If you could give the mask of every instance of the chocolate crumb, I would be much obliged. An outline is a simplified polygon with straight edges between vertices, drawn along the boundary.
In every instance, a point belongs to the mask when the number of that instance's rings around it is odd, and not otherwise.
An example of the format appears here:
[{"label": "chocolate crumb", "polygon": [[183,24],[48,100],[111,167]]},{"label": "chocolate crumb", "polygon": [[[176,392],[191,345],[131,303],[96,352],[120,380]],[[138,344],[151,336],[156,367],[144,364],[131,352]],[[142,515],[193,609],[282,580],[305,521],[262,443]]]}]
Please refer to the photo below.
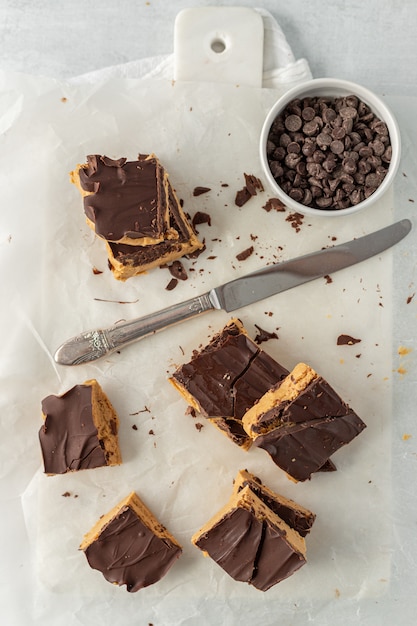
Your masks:
[{"label": "chocolate crumb", "polygon": [[196,416],[196,412],[193,406],[188,406],[186,411],[185,414],[186,415],[191,415],[194,419]]},{"label": "chocolate crumb", "polygon": [[245,260],[250,256],[252,255],[254,251],[254,247],[252,246],[251,246],[240,253],[236,255],[237,260],[241,261]]},{"label": "chocolate crumb", "polygon": [[198,186],[194,188],[193,192],[193,196],[198,196],[208,192],[211,191],[211,188],[202,186]]},{"label": "chocolate crumb", "polygon": [[272,210],[274,210],[278,212],[285,212],[286,208],[285,204],[279,199],[274,197],[269,199],[268,199],[266,203],[262,208],[269,212]]},{"label": "chocolate crumb", "polygon": [[301,227],[303,223],[304,217],[302,214],[295,212],[290,214],[289,214],[286,219],[296,231],[297,233],[300,232]]},{"label": "chocolate crumb", "polygon": [[102,271],[95,267],[94,268],[93,266],[92,271],[94,275],[99,275],[103,273]]},{"label": "chocolate crumb", "polygon": [[244,173],[245,183],[246,183],[244,187],[236,193],[235,203],[238,207],[242,207],[251,197],[257,195],[257,191],[265,191],[261,180],[253,175]]},{"label": "chocolate crumb", "polygon": [[168,268],[172,276],[177,279],[182,280],[187,280],[188,278],[186,271],[183,265],[180,260],[175,260]]},{"label": "chocolate crumb", "polygon": [[244,187],[236,193],[235,202],[236,206],[241,207],[251,198],[251,195],[246,187]]},{"label": "chocolate crumb", "polygon": [[178,279],[174,278],[172,278],[169,282],[165,288],[168,291],[170,291],[174,289],[178,284]]},{"label": "chocolate crumb", "polygon": [[147,434],[151,435],[154,435],[155,434],[153,430],[152,429],[148,431],[150,432]]},{"label": "chocolate crumb", "polygon": [[337,339],[337,345],[353,345],[358,343],[362,341],[361,340],[345,334],[341,334]]},{"label": "chocolate crumb", "polygon": [[264,191],[264,188],[262,183],[261,180],[253,175],[248,174],[244,173],[245,180],[246,184],[246,187],[251,196],[257,195],[257,191],[261,191],[260,192]]},{"label": "chocolate crumb", "polygon": [[278,339],[278,335],[274,332],[270,332],[263,329],[255,323],[255,327],[257,328],[258,332],[254,340],[257,345],[258,345],[271,339]]},{"label": "chocolate crumb", "polygon": [[195,229],[196,225],[208,223],[208,226],[211,226],[211,217],[208,213],[200,211],[197,211],[192,219],[192,224],[194,229]]},{"label": "chocolate crumb", "polygon": [[326,282],[326,284],[330,284],[334,281],[333,280],[330,275],[325,275],[324,278]]},{"label": "chocolate crumb", "polygon": [[133,430],[137,431],[138,429],[137,425],[135,424],[133,424],[132,427]]},{"label": "chocolate crumb", "polygon": [[202,423],[198,422],[196,423],[195,424],[195,428],[200,432],[204,426]]},{"label": "chocolate crumb", "polygon": [[72,494],[68,491],[65,492],[61,495],[64,497],[70,497],[71,495]]},{"label": "chocolate crumb", "polygon": [[406,303],[409,304],[410,304],[413,299],[415,295],[415,293],[414,293],[410,296],[408,296]]}]

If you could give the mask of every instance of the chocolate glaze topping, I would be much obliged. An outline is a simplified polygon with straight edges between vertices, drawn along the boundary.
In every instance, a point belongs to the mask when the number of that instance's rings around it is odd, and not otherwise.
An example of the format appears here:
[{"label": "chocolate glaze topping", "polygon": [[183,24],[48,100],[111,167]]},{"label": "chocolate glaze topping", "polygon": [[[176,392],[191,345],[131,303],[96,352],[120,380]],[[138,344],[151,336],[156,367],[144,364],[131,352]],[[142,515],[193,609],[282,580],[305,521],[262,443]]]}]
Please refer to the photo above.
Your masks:
[{"label": "chocolate glaze topping", "polygon": [[108,241],[117,241],[126,236],[132,239],[147,237],[154,238],[162,238],[166,228],[165,220],[166,208],[165,193],[163,185],[163,167],[154,159],[129,162],[125,159],[112,160],[107,157],[98,155],[88,155],[87,160],[87,167],[79,170],[81,188],[91,193],[84,197],[84,210],[86,215],[95,225],[95,232]]},{"label": "chocolate glaze topping", "polygon": [[303,555],[296,553],[286,540],[284,535],[279,529],[272,527],[268,521],[259,521],[251,511],[241,508],[236,508],[226,514],[224,518],[207,533],[199,538],[196,545],[206,552],[235,580],[249,583],[259,589],[265,591],[280,581],[288,577],[305,563]]},{"label": "chocolate glaze topping", "polygon": [[100,571],[109,582],[125,586],[128,592],[135,592],[160,580],[167,572],[181,553],[181,548],[166,538],[159,538],[145,525],[130,507],[126,506],[118,514],[102,531],[97,539],[86,548],[85,553],[91,567]]},{"label": "chocolate glaze topping", "polygon": [[241,420],[246,411],[268,390],[287,375],[288,371],[263,351],[234,324],[230,324],[205,347],[193,357],[191,361],[177,370],[173,376],[198,402],[202,412],[205,416],[216,420],[216,424],[220,429],[225,430],[239,446],[249,439],[243,428]]},{"label": "chocolate glaze topping", "polygon": [[165,241],[145,246],[133,246],[128,244],[108,242],[113,255],[119,262],[125,265],[130,264],[134,266],[141,266],[154,261],[168,254],[181,250],[181,246],[190,239],[190,232],[185,220],[181,215],[178,209],[177,204],[174,198],[171,185],[168,183],[169,212],[170,226],[178,232],[178,239]]},{"label": "chocolate glaze topping", "polygon": [[354,411],[346,405],[325,380],[318,376],[294,401],[266,412],[260,422],[264,426],[279,419],[277,427],[255,438],[255,444],[268,452],[276,464],[297,480],[304,481],[325,465],[333,453],[356,437],[366,426]]},{"label": "chocolate glaze topping", "polygon": [[246,411],[269,389],[288,374],[287,370],[261,350],[253,341],[240,331],[236,325],[230,324],[204,348],[194,356],[190,362],[184,365],[173,374],[173,378],[183,385],[199,403],[202,411],[207,417],[228,417],[240,420]]},{"label": "chocolate glaze topping", "polygon": [[39,437],[43,456],[45,473],[54,474],[62,474],[70,471],[98,467],[106,465],[106,460],[104,451],[100,445],[96,427],[92,418],[92,388],[88,385],[77,385],[61,396],[50,395],[42,401],[42,412],[46,417],[44,423],[39,432]]}]

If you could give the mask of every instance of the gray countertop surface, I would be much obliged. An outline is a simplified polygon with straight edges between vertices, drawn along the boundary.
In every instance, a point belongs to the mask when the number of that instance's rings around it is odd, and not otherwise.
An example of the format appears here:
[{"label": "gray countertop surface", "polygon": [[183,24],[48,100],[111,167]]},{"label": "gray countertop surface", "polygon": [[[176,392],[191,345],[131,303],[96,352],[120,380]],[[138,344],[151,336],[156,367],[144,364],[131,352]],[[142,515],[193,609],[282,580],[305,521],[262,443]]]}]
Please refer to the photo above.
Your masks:
[{"label": "gray countertop surface", "polygon": [[308,0],[291,0],[291,2],[261,1],[254,3],[244,0],[239,2],[208,0],[201,2],[178,0],[127,0],[115,2],[114,0],[57,2],[46,0],[0,0],[0,65],[2,69],[13,70],[64,78],[147,57],[172,53],[172,40],[175,17],[180,10],[193,6],[242,6],[263,8],[271,12],[282,28],[296,58],[307,57],[314,77],[338,77],[364,84],[378,93],[417,96],[417,2],[413,0]]}]

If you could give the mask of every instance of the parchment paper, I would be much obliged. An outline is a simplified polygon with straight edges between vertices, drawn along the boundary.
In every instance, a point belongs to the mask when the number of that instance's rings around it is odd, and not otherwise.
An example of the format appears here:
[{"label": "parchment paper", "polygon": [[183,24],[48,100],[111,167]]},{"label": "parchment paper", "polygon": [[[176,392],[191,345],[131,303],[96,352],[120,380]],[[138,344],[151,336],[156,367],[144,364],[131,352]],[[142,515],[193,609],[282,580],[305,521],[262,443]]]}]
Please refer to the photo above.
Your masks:
[{"label": "parchment paper", "polygon": [[[280,93],[231,85],[181,84],[168,81],[111,81],[95,86],[69,86],[46,80],[2,74],[0,177],[3,198],[1,247],[7,308],[1,311],[4,352],[1,369],[4,398],[2,424],[7,434],[0,443],[1,475],[11,480],[3,501],[22,491],[26,524],[37,582],[33,619],[48,617],[61,624],[59,606],[70,605],[74,624],[90,623],[94,617],[105,625],[123,617],[123,623],[192,624],[253,623],[253,614],[264,624],[275,624],[274,615],[296,615],[298,606],[317,615],[322,607],[339,599],[375,599],[384,594],[389,579],[392,544],[391,475],[390,470],[392,367],[391,349],[392,299],[392,252],[339,273],[238,311],[239,316],[254,338],[257,325],[279,336],[261,346],[289,369],[302,359],[323,375],[369,426],[362,435],[333,456],[338,472],[318,475],[302,485],[291,483],[262,450],[241,451],[208,423],[198,432],[195,419],[185,414],[186,404],[166,380],[176,365],[190,359],[192,350],[206,343],[231,317],[216,311],[158,334],[94,364],[70,368],[56,367],[51,356],[61,342],[83,330],[138,316],[185,299],[266,264],[357,237],[393,221],[393,190],[365,213],[343,218],[305,218],[297,230],[286,214],[262,209],[271,194],[268,188],[239,209],[234,203],[235,192],[244,185],[244,172],[260,176],[258,140],[263,118]],[[207,211],[212,222],[198,227],[207,249],[197,260],[184,261],[189,277],[172,291],[164,289],[172,276],[164,268],[121,284],[108,271],[104,249],[85,224],[81,201],[67,173],[90,152],[131,158],[152,150],[162,160],[187,212]],[[272,488],[315,511],[318,518],[307,541],[307,566],[265,594],[230,579],[219,567],[190,544],[190,536],[228,500],[237,469],[246,467]],[[162,581],[134,595],[109,585],[99,573],[90,569],[78,547],[85,531],[131,490],[135,490],[183,545],[185,554]],[[123,466],[48,478],[42,472],[37,432],[41,426],[40,401],[46,394],[60,393],[93,376],[100,382],[119,414]],[[341,332],[362,340],[354,346],[336,346]],[[236,255],[251,245],[255,251],[246,261],[238,262]],[[210,187],[210,192],[194,198],[191,191],[198,185]]]}]

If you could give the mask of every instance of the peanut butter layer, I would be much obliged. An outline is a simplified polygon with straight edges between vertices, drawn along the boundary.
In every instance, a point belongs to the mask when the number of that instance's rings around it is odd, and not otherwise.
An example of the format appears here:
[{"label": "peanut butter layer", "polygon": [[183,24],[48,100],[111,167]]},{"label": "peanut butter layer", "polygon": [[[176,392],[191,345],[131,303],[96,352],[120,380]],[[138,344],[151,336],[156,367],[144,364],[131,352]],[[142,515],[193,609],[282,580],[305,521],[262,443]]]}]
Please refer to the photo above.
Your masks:
[{"label": "peanut butter layer", "polygon": [[175,239],[179,236],[169,225],[168,195],[168,176],[165,170],[154,155],[140,156],[137,161],[128,161],[124,158],[115,160],[99,155],[89,155],[85,164],[79,165],[70,175],[71,180],[78,188],[83,196],[84,210],[88,224],[97,235],[108,241],[143,246],[158,243],[170,238]]},{"label": "peanut butter layer", "polygon": [[172,232],[178,233],[177,239],[168,239],[162,242],[143,246],[106,242],[109,264],[115,278],[123,281],[133,276],[138,275],[161,265],[167,265],[180,258],[203,248],[203,244],[199,241],[191,225],[188,221],[180,205],[176,193],[168,180],[168,195],[170,226]]},{"label": "peanut butter layer", "polygon": [[259,478],[246,470],[240,470],[238,473],[234,482],[234,494],[239,493],[244,487],[249,486],[250,490],[279,517],[292,528],[304,537],[309,533],[316,517],[316,515],[308,509],[285,497],[274,492],[261,482]]},{"label": "peanut butter layer", "polygon": [[243,418],[243,424],[246,431],[252,437],[254,444],[266,450],[277,465],[296,481],[308,480],[315,471],[335,469],[329,457],[340,448],[354,439],[366,426],[356,413],[342,400],[331,386],[311,368],[304,364],[298,364],[278,388],[271,389],[256,405],[251,408]]},{"label": "peanut butter layer", "polygon": [[52,475],[109,465],[117,465],[122,462],[118,440],[118,430],[119,422],[117,414],[106,395],[96,380],[90,380],[81,385],[77,385],[61,396],[48,396],[42,402],[42,414],[44,423],[39,432],[39,436],[44,464],[45,473]]},{"label": "peanut butter layer", "polygon": [[191,360],[177,369],[169,380],[191,406],[214,424],[235,443],[246,449],[251,445],[251,438],[243,429],[242,418],[246,411],[269,389],[287,375],[288,371],[263,351],[255,342],[250,339],[246,330],[238,319],[232,319],[202,350],[195,351]]},{"label": "peanut butter layer", "polygon": [[93,527],[84,537],[80,547],[84,552],[91,567],[100,571],[108,582],[119,585],[126,585],[127,591],[135,592],[158,581],[165,575],[182,553],[182,547],[145,505],[136,493],[132,492],[111,510],[99,519]]},{"label": "peanut butter layer", "polygon": [[198,547],[218,564],[235,580],[251,584],[263,592],[292,574],[306,563],[306,548],[304,538],[279,517],[246,485],[240,490],[233,493],[228,503],[201,528],[192,538],[192,543]]}]

